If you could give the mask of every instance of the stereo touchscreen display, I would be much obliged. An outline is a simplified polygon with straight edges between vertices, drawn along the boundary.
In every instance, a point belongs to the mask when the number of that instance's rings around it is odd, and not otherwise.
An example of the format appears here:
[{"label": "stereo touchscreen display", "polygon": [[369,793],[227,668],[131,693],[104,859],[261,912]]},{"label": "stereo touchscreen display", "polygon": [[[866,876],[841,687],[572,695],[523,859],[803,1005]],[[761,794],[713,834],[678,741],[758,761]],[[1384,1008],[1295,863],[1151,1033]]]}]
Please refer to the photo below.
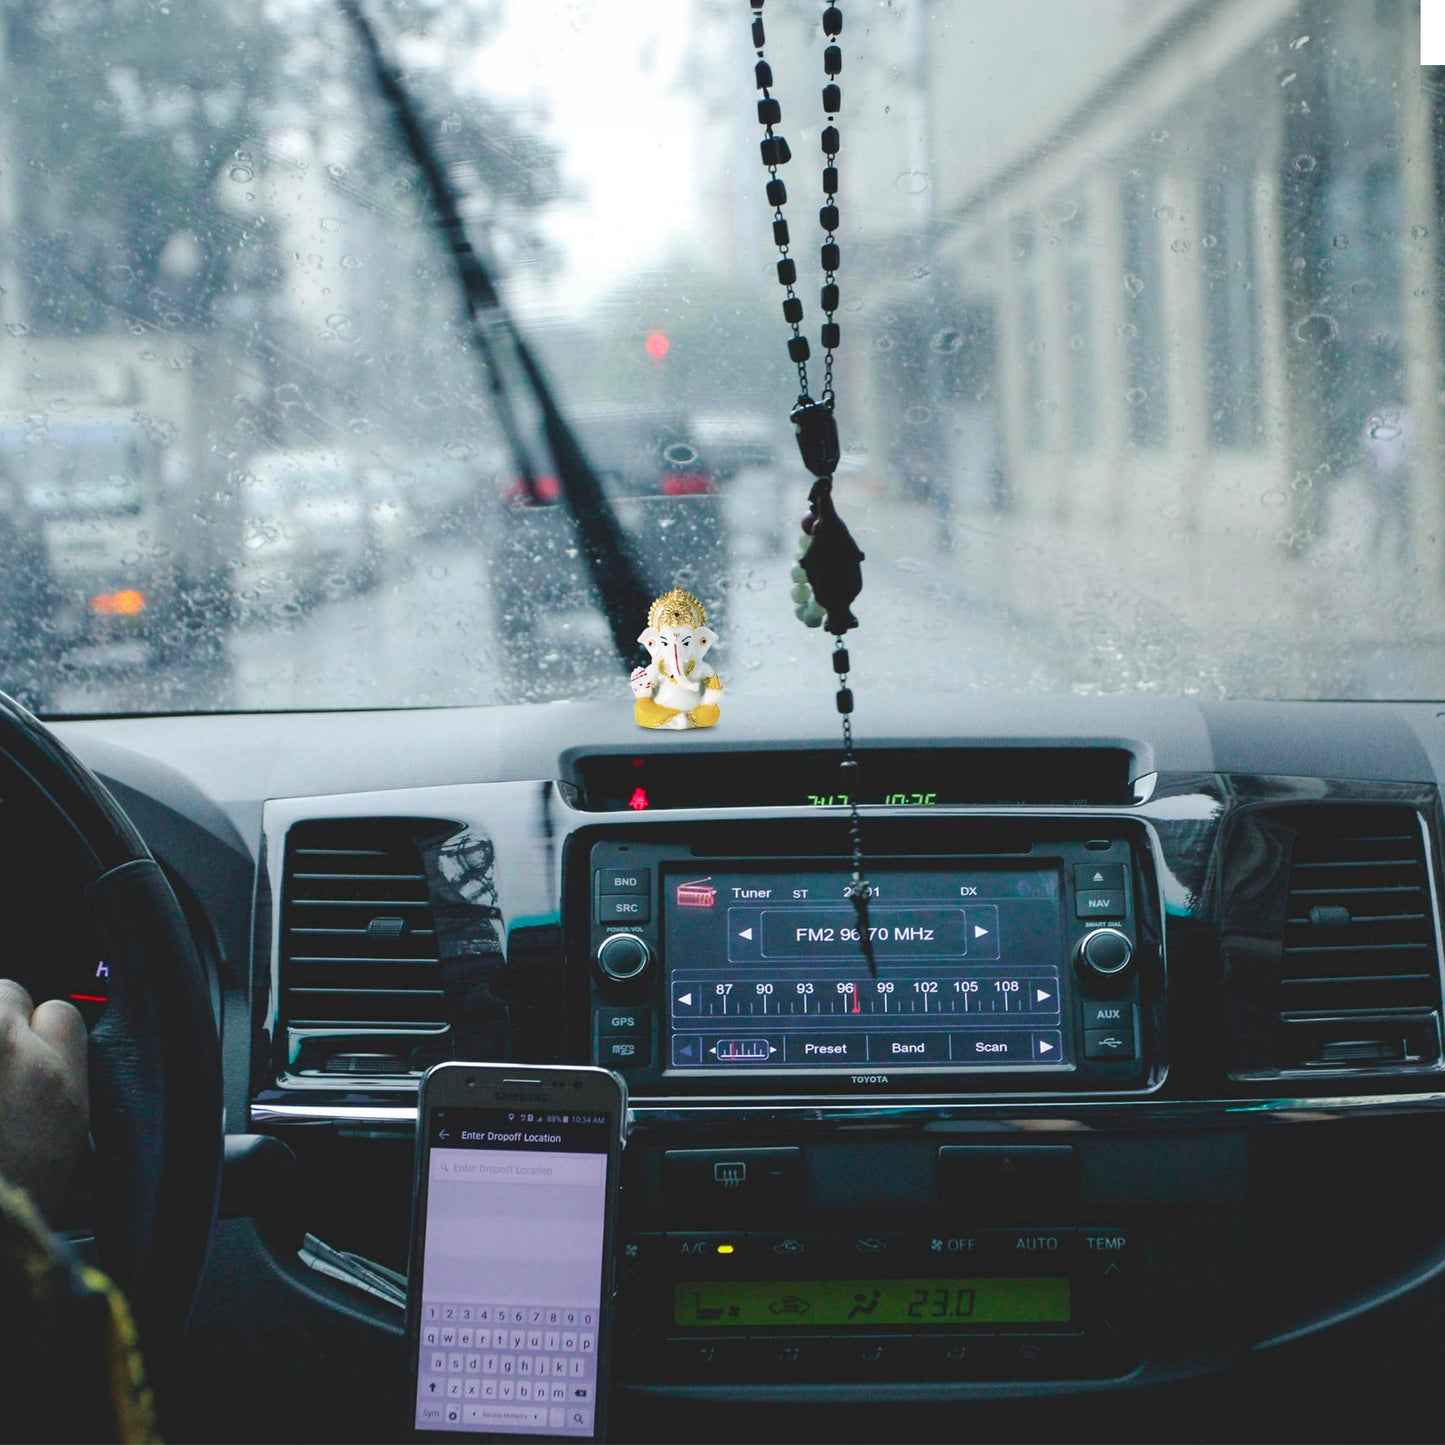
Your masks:
[{"label": "stereo touchscreen display", "polygon": [[741,1070],[1059,1066],[1071,1063],[1060,1003],[1064,985],[1061,870],[1056,866],[972,869],[962,865],[946,869],[875,872],[868,918],[877,970],[871,973],[862,953],[857,912],[847,894],[850,876],[837,870],[764,869],[697,874],[668,869],[661,880],[670,1030],[667,1059],[673,1069]]}]

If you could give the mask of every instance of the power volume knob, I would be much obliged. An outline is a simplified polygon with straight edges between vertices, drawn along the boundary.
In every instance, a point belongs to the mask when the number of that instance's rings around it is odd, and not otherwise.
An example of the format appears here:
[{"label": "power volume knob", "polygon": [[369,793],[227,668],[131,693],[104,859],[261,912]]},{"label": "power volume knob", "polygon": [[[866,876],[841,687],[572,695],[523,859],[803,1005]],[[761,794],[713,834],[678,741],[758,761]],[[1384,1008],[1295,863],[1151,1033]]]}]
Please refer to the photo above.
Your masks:
[{"label": "power volume knob", "polygon": [[619,933],[610,935],[603,940],[596,953],[596,964],[599,971],[609,980],[620,983],[635,981],[645,973],[651,962],[651,953],[646,943],[634,934]]},{"label": "power volume knob", "polygon": [[1075,964],[1081,978],[1096,985],[1115,985],[1121,983],[1128,975],[1134,963],[1134,951],[1132,941],[1118,929],[1105,927],[1092,931],[1080,941],[1075,954]]}]

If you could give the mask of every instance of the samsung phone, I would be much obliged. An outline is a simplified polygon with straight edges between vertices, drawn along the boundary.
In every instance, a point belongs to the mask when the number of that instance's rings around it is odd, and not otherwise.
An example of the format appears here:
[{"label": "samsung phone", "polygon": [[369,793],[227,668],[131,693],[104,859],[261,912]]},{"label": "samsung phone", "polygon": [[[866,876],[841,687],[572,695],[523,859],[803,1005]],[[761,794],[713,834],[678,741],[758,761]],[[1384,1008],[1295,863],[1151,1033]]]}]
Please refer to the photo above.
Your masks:
[{"label": "samsung phone", "polygon": [[408,1292],[408,1346],[413,1373],[412,1420],[415,1438],[602,1440],[604,1432],[613,1306],[613,1242],[621,1149],[625,1137],[626,1091],[620,1076],[598,1068],[443,1063],[423,1078],[419,1103],[417,1163]]}]

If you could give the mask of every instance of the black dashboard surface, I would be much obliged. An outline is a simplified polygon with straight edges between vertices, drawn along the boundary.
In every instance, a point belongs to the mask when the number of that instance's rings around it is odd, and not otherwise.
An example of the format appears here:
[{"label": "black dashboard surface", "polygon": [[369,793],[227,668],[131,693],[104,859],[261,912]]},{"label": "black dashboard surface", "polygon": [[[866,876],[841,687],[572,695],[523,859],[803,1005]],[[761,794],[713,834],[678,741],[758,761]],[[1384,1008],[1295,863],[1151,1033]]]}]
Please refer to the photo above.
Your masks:
[{"label": "black dashboard surface", "polygon": [[[950,1225],[1115,1227],[1144,1242],[1142,1303],[1130,1326],[1151,1336],[1123,1373],[1034,1370],[861,1379],[826,1374],[794,1387],[748,1365],[716,1385],[682,1367],[632,1369],[618,1417],[624,1433],[722,1438],[757,1426],[747,1410],[832,1409],[837,1431],[947,1434],[949,1401],[972,1400],[993,1433],[1192,1437],[1159,1417],[1212,1381],[1209,1434],[1288,1434],[1372,1419],[1366,1400],[1387,1401],[1388,1433],[1407,1434],[1439,1353],[1422,1342],[1444,1309],[1445,1230],[1437,1226],[1431,1167],[1445,1130],[1437,1057],[1393,1074],[1250,1070],[1246,976],[1263,928],[1233,901],[1257,899],[1266,865],[1245,858],[1255,818],[1296,823],[1300,807],[1328,803],[1411,809],[1423,822],[1432,912],[1437,889],[1445,725],[1436,704],[1212,703],[1126,698],[949,698],[864,700],[859,741],[899,749],[1124,749],[1135,800],[1081,811],[1090,818],[1133,818],[1152,832],[1167,876],[1193,846],[1197,896],[1186,904],[1163,889],[1169,977],[1151,1033],[1172,1067],[1148,1100],[970,1093],[964,1084],[899,1110],[840,1080],[831,1099],[793,1112],[761,1101],[731,1111],[684,1099],[639,1108],[628,1181],[632,1236],[659,1239],[678,1229],[894,1228],[900,1236]],[[657,751],[709,757],[837,745],[829,708],[779,710],[738,700],[714,734],[664,740],[637,732],[624,705],[558,704],[530,708],[100,719],[61,723],[56,730],[107,781],[188,894],[215,963],[224,1024],[228,1132],[269,1131],[291,1143],[301,1163],[280,1198],[223,1223],[194,1337],[196,1381],[245,1376],[269,1382],[216,1438],[239,1438],[302,1386],[319,1357],[332,1372],[334,1409],[305,1412],[295,1428],[329,1438],[386,1436],[400,1366],[396,1309],[295,1263],[305,1231],[394,1265],[405,1256],[411,1085],[286,1079],[273,1004],[275,909],[286,829],[305,819],[444,818],[485,832],[497,858],[497,894],[510,948],[564,985],[532,1009],[574,1012],[589,947],[563,896],[570,840],[641,824],[685,837],[806,823],[810,810],[785,797],[770,807],[658,810],[644,819],[587,810],[577,759]],[[940,1144],[1065,1145],[1083,1171],[1075,1193],[994,1214],[941,1197],[931,1175]],[[679,1148],[763,1146],[803,1150],[810,1182],[788,1210],[733,1217],[667,1188],[663,1157]],[[1235,1411],[1331,1361],[1332,1388],[1245,1424]],[[976,829],[1071,813],[1065,802],[1014,807],[996,803],[942,811]],[[864,810],[884,840],[930,809]],[[585,1061],[588,1043],[572,1022],[551,1035],[559,1057]]]}]

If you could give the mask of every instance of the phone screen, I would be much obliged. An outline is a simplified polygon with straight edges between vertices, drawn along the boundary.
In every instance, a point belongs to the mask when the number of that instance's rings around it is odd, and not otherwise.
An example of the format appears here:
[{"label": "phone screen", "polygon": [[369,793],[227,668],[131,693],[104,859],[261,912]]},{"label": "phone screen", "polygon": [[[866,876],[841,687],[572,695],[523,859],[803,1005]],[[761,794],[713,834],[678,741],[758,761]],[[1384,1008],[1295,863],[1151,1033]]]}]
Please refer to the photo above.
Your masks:
[{"label": "phone screen", "polygon": [[608,1151],[618,1123],[602,1114],[547,1109],[437,1108],[429,1110],[426,1125],[426,1204],[421,1256],[416,1413],[416,1429],[586,1438],[594,1433],[598,1390],[599,1329],[602,1323]]}]

